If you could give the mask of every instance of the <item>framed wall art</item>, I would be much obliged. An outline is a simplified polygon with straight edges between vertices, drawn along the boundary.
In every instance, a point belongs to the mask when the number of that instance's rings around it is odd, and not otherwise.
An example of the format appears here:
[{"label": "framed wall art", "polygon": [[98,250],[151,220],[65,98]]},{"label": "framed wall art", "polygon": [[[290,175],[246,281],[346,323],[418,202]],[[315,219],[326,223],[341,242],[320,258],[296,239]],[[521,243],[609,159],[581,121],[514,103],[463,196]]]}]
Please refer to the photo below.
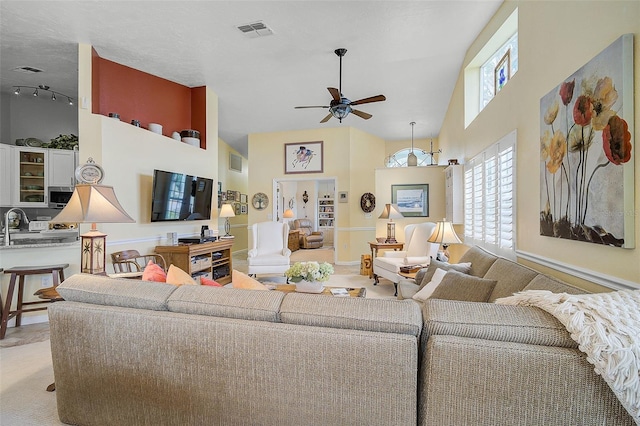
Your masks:
[{"label": "framed wall art", "polygon": [[540,100],[540,234],[547,237],[568,239],[614,247],[635,248],[634,199],[634,161],[633,34],[626,34],[619,38],[570,76],[563,80]]},{"label": "framed wall art", "polygon": [[398,211],[402,213],[405,217],[429,217],[429,184],[405,184],[403,185],[392,185],[392,203],[398,207]]},{"label": "framed wall art", "polygon": [[312,142],[290,143],[285,144],[285,174],[318,173],[323,173],[323,141]]},{"label": "framed wall art", "polygon": [[347,203],[348,201],[348,192],[344,191],[340,191],[338,197],[340,203]]}]

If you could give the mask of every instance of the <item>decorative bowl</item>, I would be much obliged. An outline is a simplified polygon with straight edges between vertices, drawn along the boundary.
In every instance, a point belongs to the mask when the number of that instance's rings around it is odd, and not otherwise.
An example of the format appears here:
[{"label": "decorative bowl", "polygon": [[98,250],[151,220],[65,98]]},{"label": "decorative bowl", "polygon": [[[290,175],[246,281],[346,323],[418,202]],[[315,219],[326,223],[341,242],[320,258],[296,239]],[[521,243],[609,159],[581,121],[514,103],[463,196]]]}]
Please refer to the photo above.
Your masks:
[{"label": "decorative bowl", "polygon": [[200,139],[200,132],[196,130],[189,129],[185,129],[180,132],[181,139],[186,137],[191,138],[195,138]]}]

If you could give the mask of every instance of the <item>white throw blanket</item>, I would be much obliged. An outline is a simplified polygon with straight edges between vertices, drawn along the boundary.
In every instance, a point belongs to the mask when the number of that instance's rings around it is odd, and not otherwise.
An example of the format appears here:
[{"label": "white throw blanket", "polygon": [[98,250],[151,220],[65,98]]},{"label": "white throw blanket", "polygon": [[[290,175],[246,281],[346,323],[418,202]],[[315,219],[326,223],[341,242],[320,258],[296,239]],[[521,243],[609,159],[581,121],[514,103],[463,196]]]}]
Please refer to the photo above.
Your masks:
[{"label": "white throw blanket", "polygon": [[607,293],[576,295],[571,295],[564,293],[556,294],[542,290],[531,290],[518,293],[512,296],[496,300],[498,304],[529,306],[539,307],[553,315],[565,326],[578,345],[580,350],[586,354],[588,362],[594,365],[596,373],[602,376],[624,407],[632,416],[636,424],[640,425],[640,291],[618,291]]}]

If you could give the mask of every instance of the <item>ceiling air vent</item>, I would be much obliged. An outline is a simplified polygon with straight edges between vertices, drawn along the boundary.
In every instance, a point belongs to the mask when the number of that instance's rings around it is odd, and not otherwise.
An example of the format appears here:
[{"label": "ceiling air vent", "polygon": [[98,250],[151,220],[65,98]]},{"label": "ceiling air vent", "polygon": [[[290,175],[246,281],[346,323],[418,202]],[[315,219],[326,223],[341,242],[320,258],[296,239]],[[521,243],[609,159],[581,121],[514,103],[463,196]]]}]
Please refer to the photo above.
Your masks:
[{"label": "ceiling air vent", "polygon": [[265,24],[261,21],[257,21],[255,22],[246,24],[238,25],[237,27],[246,37],[250,38],[254,38],[272,35],[273,31]]},{"label": "ceiling air vent", "polygon": [[14,68],[13,71],[19,72],[32,74],[35,73],[44,72],[42,71],[44,70],[33,67],[27,66],[19,66],[21,67]]}]

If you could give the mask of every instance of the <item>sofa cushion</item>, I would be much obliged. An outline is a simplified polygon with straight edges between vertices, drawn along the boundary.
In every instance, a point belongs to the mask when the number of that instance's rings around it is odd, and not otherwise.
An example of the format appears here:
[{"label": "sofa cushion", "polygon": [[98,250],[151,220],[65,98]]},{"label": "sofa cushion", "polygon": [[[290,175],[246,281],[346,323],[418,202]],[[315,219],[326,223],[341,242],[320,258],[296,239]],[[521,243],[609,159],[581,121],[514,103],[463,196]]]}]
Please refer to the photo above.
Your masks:
[{"label": "sofa cushion", "polygon": [[156,264],[150,259],[144,270],[142,276],[142,280],[147,281],[166,282],[166,277],[167,275],[163,268]]},{"label": "sofa cushion", "polygon": [[426,272],[422,277],[422,281],[417,281],[417,274],[416,277],[416,284],[420,284],[420,290],[427,284],[431,281],[434,274],[437,269],[441,269],[445,271],[454,270],[463,273],[468,274],[472,266],[472,265],[468,263],[464,263],[452,264],[446,262],[442,262],[435,259],[431,259],[431,263],[429,265]]},{"label": "sofa cushion", "polygon": [[445,275],[441,282],[431,296],[431,298],[463,301],[480,302],[487,302],[498,281],[476,277],[458,272],[454,270],[450,270]]},{"label": "sofa cushion", "polygon": [[547,290],[556,293],[581,294],[587,293],[586,291],[570,285],[564,282],[549,276],[542,274],[538,274],[524,287],[523,291],[530,290]]},{"label": "sofa cushion", "polygon": [[189,285],[198,285],[198,283],[192,278],[190,274],[172,264],[169,267],[166,277],[166,281],[168,284],[172,284],[176,286]]},{"label": "sofa cushion", "polygon": [[241,272],[234,269],[232,272],[232,287],[237,289],[258,290],[269,290],[266,286],[253,278]]},{"label": "sofa cushion", "polygon": [[484,277],[484,276],[491,266],[499,257],[477,246],[473,246],[460,258],[459,263],[471,262],[471,268],[470,275],[480,277]]},{"label": "sofa cushion", "polygon": [[497,283],[490,297],[489,301],[493,301],[498,298],[510,296],[517,292],[522,291],[530,281],[538,275],[538,272],[527,267],[507,259],[502,258],[498,258],[491,266],[484,276],[484,278],[496,280]]},{"label": "sofa cushion", "polygon": [[441,282],[444,277],[447,273],[445,270],[438,268],[433,275],[431,281],[421,288],[417,293],[411,297],[416,300],[423,301],[429,298]]},{"label": "sofa cushion", "polygon": [[419,336],[422,326],[422,317],[419,305],[411,300],[402,301],[379,299],[351,298],[340,298],[317,295],[290,293],[285,297],[280,310],[280,318],[283,323],[380,332],[387,332]]},{"label": "sofa cushion", "polygon": [[100,305],[109,305],[130,308],[157,310],[167,310],[167,298],[178,288],[170,284],[147,281],[124,279],[119,279],[87,274],[77,274],[68,278],[56,288],[58,292],[65,300]]},{"label": "sofa cushion", "polygon": [[193,314],[240,319],[279,322],[279,309],[285,293],[276,291],[250,291],[239,289],[202,286],[180,286],[169,298],[167,302],[168,310],[177,313]]}]

